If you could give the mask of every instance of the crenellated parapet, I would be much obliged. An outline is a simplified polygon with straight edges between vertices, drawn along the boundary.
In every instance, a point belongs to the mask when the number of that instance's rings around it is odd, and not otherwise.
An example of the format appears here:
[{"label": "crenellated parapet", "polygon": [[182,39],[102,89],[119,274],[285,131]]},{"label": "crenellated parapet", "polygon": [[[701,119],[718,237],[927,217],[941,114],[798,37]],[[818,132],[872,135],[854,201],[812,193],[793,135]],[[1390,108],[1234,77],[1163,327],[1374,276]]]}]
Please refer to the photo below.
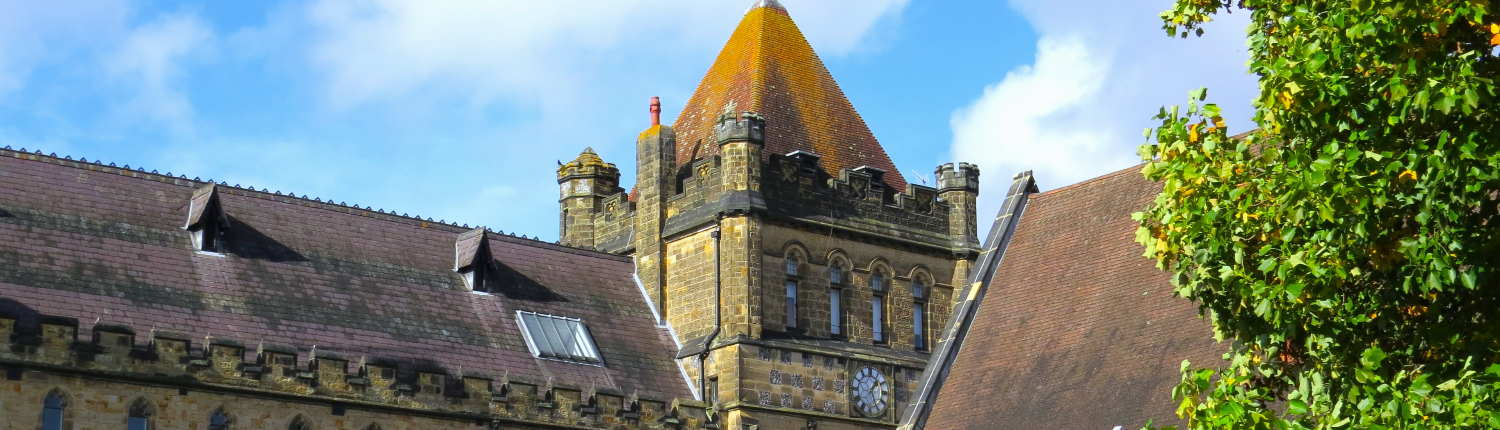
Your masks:
[{"label": "crenellated parapet", "polygon": [[618,168],[612,163],[606,163],[590,148],[586,148],[576,159],[567,163],[560,165],[557,170],[559,183],[571,178],[592,178],[613,179],[612,184],[617,187],[620,174]]},{"label": "crenellated parapet", "polygon": [[978,166],[969,163],[962,162],[958,163],[949,163],[941,165],[935,170],[935,176],[940,192],[960,191],[977,193],[979,189],[979,171]]},{"label": "crenellated parapet", "polygon": [[764,137],[765,121],[759,114],[752,112],[735,113],[730,111],[721,115],[715,128],[715,135],[719,144],[723,144],[734,141],[745,141],[756,144],[764,144]]},{"label": "crenellated parapet", "polygon": [[573,246],[598,249],[606,249],[602,246],[629,234],[619,226],[626,224],[614,220],[634,211],[633,202],[629,202],[628,195],[619,184],[620,172],[614,164],[604,162],[591,148],[587,148],[575,159],[558,167],[558,181],[560,188],[560,242]]},{"label": "crenellated parapet", "polygon": [[939,198],[948,203],[951,208],[949,215],[950,235],[955,246],[977,250],[979,244],[977,233],[977,198],[979,191],[979,180],[980,172],[978,166],[968,163],[950,163],[939,166],[933,174],[938,185]]},{"label": "crenellated parapet", "polygon": [[80,335],[76,318],[28,315],[24,330],[18,315],[0,315],[0,366],[10,369],[14,379],[29,372],[77,375],[129,384],[171,386],[186,390],[217,391],[252,397],[283,398],[290,396],[309,403],[322,403],[507,426],[535,424],[573,428],[628,429],[718,429],[707,418],[707,405],[691,399],[656,399],[552,379],[538,381],[508,375],[489,375],[434,363],[366,356],[357,358],[315,346],[305,349],[262,341],[251,347],[239,340],[210,336],[200,338],[163,330],[140,331],[127,325],[96,322],[87,335]]},{"label": "crenellated parapet", "polygon": [[821,158],[816,154],[799,151],[784,155],[770,155],[761,187],[770,213],[790,218],[845,229],[851,232],[885,237],[902,241],[923,243],[947,249],[952,246],[950,222],[952,208],[949,202],[941,198],[939,189],[923,185],[907,184],[904,190],[893,190],[885,180],[886,171],[868,166],[840,170],[837,176],[831,176],[820,166]]}]

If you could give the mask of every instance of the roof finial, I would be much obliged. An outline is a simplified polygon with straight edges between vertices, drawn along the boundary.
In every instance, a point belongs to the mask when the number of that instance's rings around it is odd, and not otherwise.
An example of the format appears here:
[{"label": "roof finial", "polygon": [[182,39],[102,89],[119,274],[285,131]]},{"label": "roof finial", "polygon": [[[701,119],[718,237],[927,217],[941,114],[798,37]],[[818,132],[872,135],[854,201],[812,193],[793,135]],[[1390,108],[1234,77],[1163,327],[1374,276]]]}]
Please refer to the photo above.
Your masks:
[{"label": "roof finial", "polygon": [[774,0],[759,0],[751,6],[750,10],[767,7],[772,8],[778,9],[785,10],[784,6],[781,5],[778,1]]},{"label": "roof finial", "polygon": [[660,118],[661,106],[659,97],[653,96],[650,103],[651,123],[652,126],[660,125]]}]

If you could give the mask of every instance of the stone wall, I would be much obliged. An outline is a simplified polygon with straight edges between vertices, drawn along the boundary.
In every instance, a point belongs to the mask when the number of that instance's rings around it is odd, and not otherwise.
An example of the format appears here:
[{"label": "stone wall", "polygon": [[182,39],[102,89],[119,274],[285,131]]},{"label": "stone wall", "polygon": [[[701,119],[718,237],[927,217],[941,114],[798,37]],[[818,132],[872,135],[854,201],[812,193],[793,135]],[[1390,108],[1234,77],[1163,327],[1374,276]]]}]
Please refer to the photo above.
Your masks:
[{"label": "stone wall", "polygon": [[199,340],[164,331],[149,331],[139,343],[134,328],[104,323],[95,324],[91,337],[79,338],[76,319],[40,315],[35,328],[17,331],[16,317],[0,317],[0,366],[8,377],[0,386],[0,429],[37,429],[44,399],[54,389],[65,395],[70,428],[123,428],[129,406],[141,399],[152,409],[153,429],[206,429],[209,415],[220,406],[237,422],[233,428],[283,428],[299,414],[315,428],[365,429],[374,422],[382,429],[474,428],[477,423],[495,428],[582,428],[637,429],[706,428],[704,404],[690,399],[640,399],[633,393],[617,393],[555,380],[533,381],[470,373],[437,365],[390,361],[379,357],[352,359],[333,352],[316,350],[308,357],[299,357],[297,348],[265,343],[249,349],[237,340],[208,338]]},{"label": "stone wall", "polygon": [[786,282],[785,259],[788,251],[803,255],[797,279],[799,291],[799,313],[803,314],[799,334],[816,338],[832,338],[829,328],[830,317],[829,298],[830,282],[828,267],[834,260],[843,265],[844,308],[849,312],[844,335],[847,341],[860,344],[875,344],[873,339],[870,277],[874,270],[883,270],[885,274],[889,325],[887,345],[894,350],[913,351],[912,281],[923,278],[928,286],[929,314],[926,319],[928,349],[951,311],[956,262],[943,256],[860,241],[853,238],[818,234],[789,226],[771,225],[764,228],[765,253],[762,257],[765,290],[763,319],[765,331],[785,331],[785,296]]}]

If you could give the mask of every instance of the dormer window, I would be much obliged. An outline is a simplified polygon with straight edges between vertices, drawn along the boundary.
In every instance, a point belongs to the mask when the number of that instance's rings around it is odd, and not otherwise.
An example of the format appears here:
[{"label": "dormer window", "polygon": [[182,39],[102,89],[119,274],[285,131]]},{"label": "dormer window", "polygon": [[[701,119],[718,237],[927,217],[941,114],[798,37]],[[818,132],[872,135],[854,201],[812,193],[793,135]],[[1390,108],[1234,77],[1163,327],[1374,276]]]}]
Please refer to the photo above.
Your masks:
[{"label": "dormer window", "polygon": [[224,233],[229,227],[228,218],[222,208],[216,185],[210,184],[195,191],[189,203],[188,219],[183,229],[190,231],[194,248],[205,252],[222,253],[224,249]]},{"label": "dormer window", "polygon": [[487,235],[487,230],[484,226],[473,230],[460,234],[455,243],[455,271],[461,275],[466,289],[477,292],[490,292],[493,288],[489,283],[490,273],[494,266],[494,259],[490,251]]},{"label": "dormer window", "polygon": [[602,359],[587,328],[580,319],[564,317],[525,311],[517,311],[517,321],[528,347],[533,355],[540,358],[594,365],[602,365]]}]

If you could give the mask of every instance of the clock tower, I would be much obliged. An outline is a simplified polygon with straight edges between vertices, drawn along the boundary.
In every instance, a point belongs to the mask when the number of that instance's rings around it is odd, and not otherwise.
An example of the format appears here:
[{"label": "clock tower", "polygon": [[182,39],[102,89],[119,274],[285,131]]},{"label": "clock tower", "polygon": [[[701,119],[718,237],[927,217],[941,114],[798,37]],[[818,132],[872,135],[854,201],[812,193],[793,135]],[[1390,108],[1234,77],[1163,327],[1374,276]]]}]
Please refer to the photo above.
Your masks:
[{"label": "clock tower", "polygon": [[907,183],[782,6],[774,0],[762,0],[748,11],[672,126],[655,121],[636,139],[636,182],[630,192],[617,187],[619,171],[590,151],[559,168],[563,242],[634,257],[638,277],[662,324],[671,326],[682,347],[677,360],[725,429],[847,429],[894,428],[911,397],[954,302],[954,284],[963,282],[979,249],[974,225],[979,169],[964,162],[936,168],[933,185]]}]

